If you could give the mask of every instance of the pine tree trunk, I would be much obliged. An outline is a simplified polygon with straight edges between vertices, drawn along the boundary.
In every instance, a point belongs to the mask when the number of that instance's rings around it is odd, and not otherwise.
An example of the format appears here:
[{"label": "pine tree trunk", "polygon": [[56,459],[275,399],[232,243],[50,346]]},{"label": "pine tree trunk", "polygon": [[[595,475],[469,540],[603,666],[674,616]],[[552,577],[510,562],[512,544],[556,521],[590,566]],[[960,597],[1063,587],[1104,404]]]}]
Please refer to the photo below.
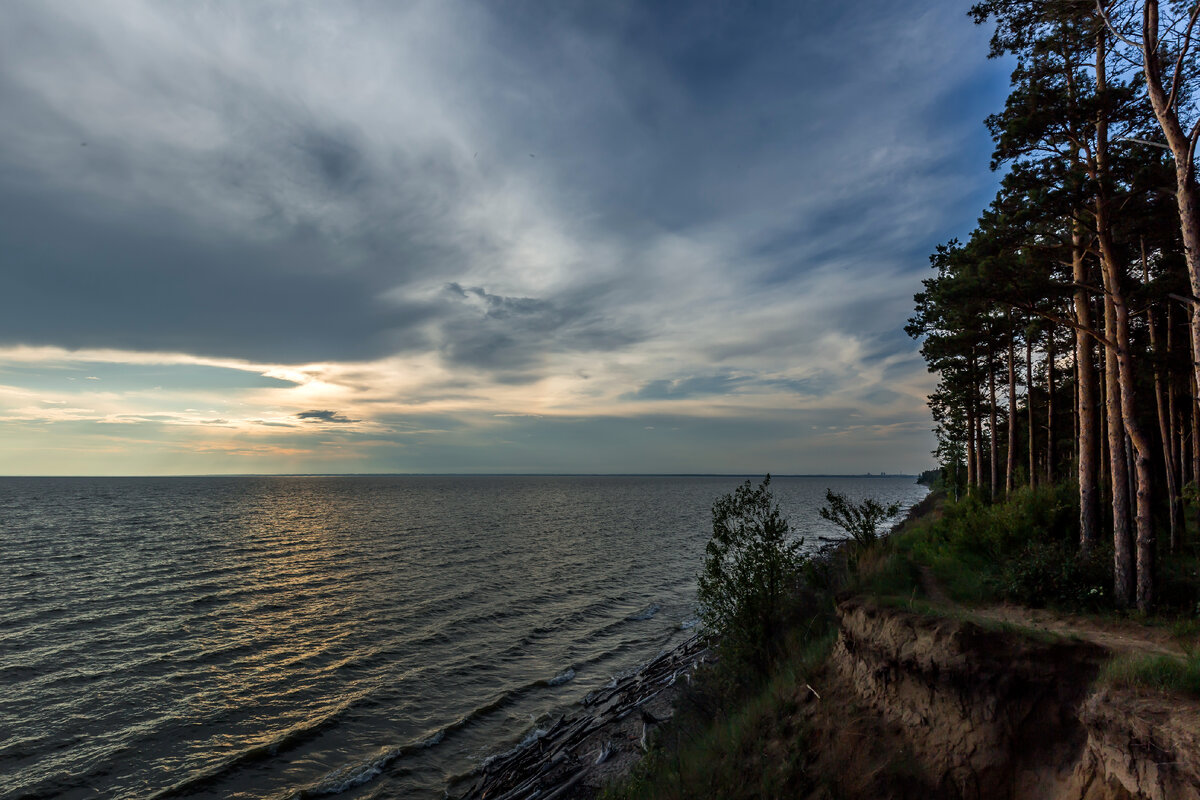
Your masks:
[{"label": "pine tree trunk", "polygon": [[[1105,347],[1105,417],[1107,424],[1107,448],[1109,457],[1114,549],[1114,593],[1118,606],[1125,607],[1132,605],[1135,599],[1136,567],[1130,516],[1128,465],[1125,448],[1125,431],[1123,423],[1117,357],[1113,348]],[[1105,303],[1105,337],[1111,340],[1116,327],[1115,311],[1109,298]]]},{"label": "pine tree trunk", "polygon": [[1046,415],[1047,441],[1045,463],[1045,478],[1046,484],[1052,486],[1054,482],[1055,440],[1055,428],[1054,421],[1055,405],[1054,401],[1055,387],[1055,348],[1054,333],[1052,329],[1047,337],[1046,368],[1046,382],[1047,398]]},{"label": "pine tree trunk", "polygon": [[[1099,461],[1101,473],[1101,488],[1104,500],[1111,507],[1112,501],[1111,447],[1109,447],[1108,400],[1107,360],[1105,359],[1097,368],[1100,395],[1098,408],[1099,426],[1102,433],[1099,437]],[[1104,320],[1104,313],[1102,308],[1097,318]]]},{"label": "pine tree trunk", "polygon": [[967,492],[969,494],[973,492],[976,480],[975,467],[975,453],[976,447],[974,425],[974,419],[973,404],[967,403],[967,445],[966,464],[967,474],[966,478]]},{"label": "pine tree trunk", "polygon": [[1036,462],[1035,429],[1033,394],[1034,385],[1032,363],[1032,333],[1026,336],[1025,364],[1026,368],[1026,387],[1028,442],[1028,485],[1031,490],[1036,486]]},{"label": "pine tree trunk", "polygon": [[[1163,453],[1166,475],[1166,489],[1168,497],[1170,549],[1172,553],[1177,552],[1180,541],[1180,529],[1181,523],[1176,466],[1172,451],[1172,441],[1171,420],[1166,398],[1161,368],[1155,368],[1154,386],[1160,433],[1163,445]],[[1154,326],[1151,320],[1150,332],[1152,348],[1156,348]]]},{"label": "pine tree trunk", "polygon": [[[1193,167],[1193,146],[1178,117],[1178,97],[1172,98],[1165,89],[1161,75],[1159,32],[1159,1],[1145,0],[1143,11],[1142,51],[1143,71],[1148,97],[1174,160],[1176,183],[1176,198],[1186,265],[1193,297],[1200,297],[1200,191]],[[1200,315],[1190,308],[1189,324],[1192,358],[1193,392],[1200,388]],[[1200,481],[1200,444],[1198,440],[1197,413],[1193,409],[1193,477]]]},{"label": "pine tree trunk", "polygon": [[990,458],[990,492],[989,499],[994,501],[998,493],[998,451],[997,428],[997,412],[994,353],[989,349],[989,383],[990,405],[990,440],[989,444]]},{"label": "pine tree trunk", "polygon": [[[1176,471],[1172,443],[1174,439],[1171,429],[1171,423],[1166,394],[1164,375],[1165,354],[1160,351],[1154,308],[1147,308],[1147,323],[1151,349],[1156,359],[1153,380],[1159,429],[1166,475],[1166,487],[1168,499],[1170,548],[1172,553],[1176,552],[1180,536],[1179,530],[1181,522]],[[1141,253],[1144,283],[1150,283],[1144,238],[1141,242]]]},{"label": "pine tree trunk", "polygon": [[[1105,104],[1107,90],[1106,75],[1106,30],[1102,28],[1097,33],[1096,60],[1096,88],[1101,104],[1096,123],[1095,157],[1097,186],[1095,204],[1096,229],[1105,288],[1109,301],[1106,308],[1106,323],[1111,312],[1113,327],[1106,327],[1107,337],[1112,345],[1106,349],[1114,355],[1117,362],[1119,413],[1132,448],[1135,482],[1136,552],[1131,553],[1128,532],[1114,531],[1116,587],[1117,603],[1128,604],[1131,589],[1135,589],[1137,608],[1148,612],[1154,601],[1154,589],[1156,544],[1152,518],[1150,491],[1152,478],[1150,444],[1137,419],[1133,361],[1129,348],[1128,309],[1123,294],[1122,275],[1112,243],[1108,217],[1109,179],[1107,160],[1108,128]],[[1136,557],[1131,576],[1129,559],[1132,554]],[[1130,576],[1135,585],[1130,587]]]},{"label": "pine tree trunk", "polygon": [[[1180,475],[1179,486],[1183,489],[1193,479],[1190,472],[1190,460],[1188,448],[1189,440],[1189,431],[1188,422],[1181,405],[1177,402],[1174,409],[1175,421],[1175,426],[1177,434],[1178,460]],[[1172,397],[1178,398],[1178,388],[1177,383]]]},{"label": "pine tree trunk", "polygon": [[1083,552],[1089,551],[1099,539],[1099,497],[1097,457],[1097,398],[1096,373],[1093,367],[1093,340],[1085,331],[1093,328],[1090,299],[1083,286],[1088,279],[1080,220],[1075,220],[1072,238],[1072,269],[1076,287],[1073,298],[1075,319],[1079,327],[1075,329],[1076,390],[1076,414],[1078,422],[1078,451],[1077,474],[1080,514],[1080,547]]},{"label": "pine tree trunk", "polygon": [[[1192,459],[1191,480],[1200,485],[1200,391],[1197,390],[1196,375],[1193,373],[1188,376],[1192,391],[1190,399],[1191,413],[1191,453]],[[1197,523],[1200,527],[1200,504],[1197,504]]]},{"label": "pine tree trunk", "polygon": [[1167,388],[1168,415],[1170,420],[1171,450],[1172,463],[1176,464],[1176,484],[1179,495],[1179,511],[1181,527],[1184,521],[1182,498],[1183,487],[1187,481],[1187,473],[1182,420],[1177,401],[1178,382],[1170,367],[1170,355],[1175,352],[1175,343],[1173,313],[1173,306],[1168,303],[1166,307],[1166,350],[1168,361],[1165,371]]},{"label": "pine tree trunk", "polygon": [[[1010,329],[1007,362],[1008,378],[1008,445],[1006,457],[1005,484],[1005,495],[1012,494],[1016,452],[1016,422],[1017,418],[1016,397],[1015,346],[1015,335]],[[1010,313],[1010,327],[1011,329],[1011,311]]]},{"label": "pine tree trunk", "polygon": [[983,466],[984,452],[983,448],[984,444],[983,425],[983,410],[977,406],[976,421],[977,440],[979,445],[977,468],[976,472],[982,495],[982,484],[984,471]]}]

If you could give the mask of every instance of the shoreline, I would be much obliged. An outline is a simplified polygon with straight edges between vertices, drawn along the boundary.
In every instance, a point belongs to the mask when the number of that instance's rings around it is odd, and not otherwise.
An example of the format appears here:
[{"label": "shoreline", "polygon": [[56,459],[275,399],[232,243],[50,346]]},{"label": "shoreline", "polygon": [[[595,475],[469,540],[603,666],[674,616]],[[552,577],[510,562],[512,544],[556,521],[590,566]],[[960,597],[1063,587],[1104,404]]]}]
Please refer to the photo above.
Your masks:
[{"label": "shoreline", "polygon": [[713,661],[713,654],[699,633],[641,665],[637,670],[585,695],[578,703],[582,710],[561,715],[546,731],[511,749],[488,757],[474,773],[472,785],[464,792],[452,795],[460,800],[478,800],[535,796],[545,798],[590,797],[616,778],[624,777],[640,761],[656,728],[673,717],[677,698],[701,664]]},{"label": "shoreline", "polygon": [[[698,633],[643,664],[624,678],[614,678],[608,686],[590,692],[577,702],[584,710],[564,713],[544,732],[534,731],[529,738],[514,747],[489,756],[466,781],[473,781],[467,790],[450,795],[458,800],[534,797],[560,799],[596,796],[606,785],[629,775],[646,753],[647,741],[661,724],[671,720],[683,689],[701,664],[715,662],[715,655]],[[936,493],[931,491],[904,511],[887,532],[890,536],[930,512],[936,501]],[[847,539],[818,536],[813,538],[824,543],[824,557],[832,557]]]}]

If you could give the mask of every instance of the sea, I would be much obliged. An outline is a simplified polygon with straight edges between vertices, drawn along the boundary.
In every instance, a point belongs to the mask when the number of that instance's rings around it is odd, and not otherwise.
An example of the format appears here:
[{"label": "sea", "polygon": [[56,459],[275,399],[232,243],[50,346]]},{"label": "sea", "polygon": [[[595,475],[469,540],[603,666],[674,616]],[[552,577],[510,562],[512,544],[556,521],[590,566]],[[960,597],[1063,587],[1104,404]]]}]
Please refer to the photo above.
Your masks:
[{"label": "sea", "polygon": [[[487,757],[533,740],[541,727],[595,689],[696,633],[695,580],[711,528],[711,503],[746,479],[726,476],[493,476],[307,477],[0,478],[0,798],[452,798]],[[827,489],[909,506],[926,495],[913,476],[773,477],[771,487],[795,533],[811,546],[840,532],[817,515]]]}]

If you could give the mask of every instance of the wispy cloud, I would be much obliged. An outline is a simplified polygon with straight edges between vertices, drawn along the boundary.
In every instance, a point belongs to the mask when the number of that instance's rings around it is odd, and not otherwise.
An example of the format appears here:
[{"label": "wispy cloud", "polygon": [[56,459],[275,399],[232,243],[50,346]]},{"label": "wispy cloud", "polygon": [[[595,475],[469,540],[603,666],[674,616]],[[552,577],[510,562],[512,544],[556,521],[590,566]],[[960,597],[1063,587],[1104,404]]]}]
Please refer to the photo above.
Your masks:
[{"label": "wispy cloud", "polygon": [[[966,228],[992,186],[981,119],[1002,89],[1002,70],[984,62],[984,32],[973,29],[957,3],[889,4],[658,7],[632,4],[491,7],[456,0],[417,4],[319,3],[173,5],[132,0],[80,4],[43,0],[9,4],[0,42],[0,256],[8,282],[0,296],[0,425],[46,425],[76,438],[98,422],[146,428],[128,457],[223,426],[235,437],[213,450],[290,468],[336,450],[339,465],[358,455],[373,469],[469,469],[517,456],[587,471],[616,440],[609,421],[628,420],[644,437],[661,415],[741,426],[748,463],[791,441],[790,472],[816,465],[813,439],[751,435],[763,420],[804,432],[838,414],[859,414],[856,457],[887,461],[854,468],[894,468],[923,460],[929,439],[894,426],[926,422],[922,404],[930,383],[912,345],[899,334],[932,244]],[[721,469],[731,444],[708,428],[691,426],[693,469]],[[625,442],[630,467],[647,459],[639,444]],[[0,471],[20,471],[19,457],[0,453]],[[188,462],[184,447],[150,460]],[[543,443],[531,450],[510,443],[524,436]]]}]

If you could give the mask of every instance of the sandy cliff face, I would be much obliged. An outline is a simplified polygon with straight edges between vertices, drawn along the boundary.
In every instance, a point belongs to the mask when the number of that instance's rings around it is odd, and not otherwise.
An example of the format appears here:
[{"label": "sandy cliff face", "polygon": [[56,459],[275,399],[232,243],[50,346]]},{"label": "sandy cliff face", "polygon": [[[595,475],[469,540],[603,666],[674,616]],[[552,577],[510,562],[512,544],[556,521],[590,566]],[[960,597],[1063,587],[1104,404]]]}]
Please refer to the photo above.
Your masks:
[{"label": "sandy cliff face", "polygon": [[1127,692],[1093,692],[1094,676],[1109,653],[1097,644],[1053,638],[1035,639],[1012,631],[851,600],[840,605],[841,632],[830,662],[828,697],[811,706],[813,739],[825,751],[823,771],[848,760],[852,766],[833,778],[837,794],[853,797],[952,798],[967,800],[1125,800],[1200,800],[1200,717],[1195,703]]},{"label": "sandy cliff face", "polygon": [[1080,718],[1088,733],[1086,749],[1077,771],[1078,784],[1090,790],[1094,785],[1119,786],[1123,794],[1082,793],[1074,796],[1086,798],[1121,797],[1192,800],[1200,797],[1200,705],[1155,695],[1140,696],[1131,692],[1101,692],[1089,696],[1080,711]]}]

